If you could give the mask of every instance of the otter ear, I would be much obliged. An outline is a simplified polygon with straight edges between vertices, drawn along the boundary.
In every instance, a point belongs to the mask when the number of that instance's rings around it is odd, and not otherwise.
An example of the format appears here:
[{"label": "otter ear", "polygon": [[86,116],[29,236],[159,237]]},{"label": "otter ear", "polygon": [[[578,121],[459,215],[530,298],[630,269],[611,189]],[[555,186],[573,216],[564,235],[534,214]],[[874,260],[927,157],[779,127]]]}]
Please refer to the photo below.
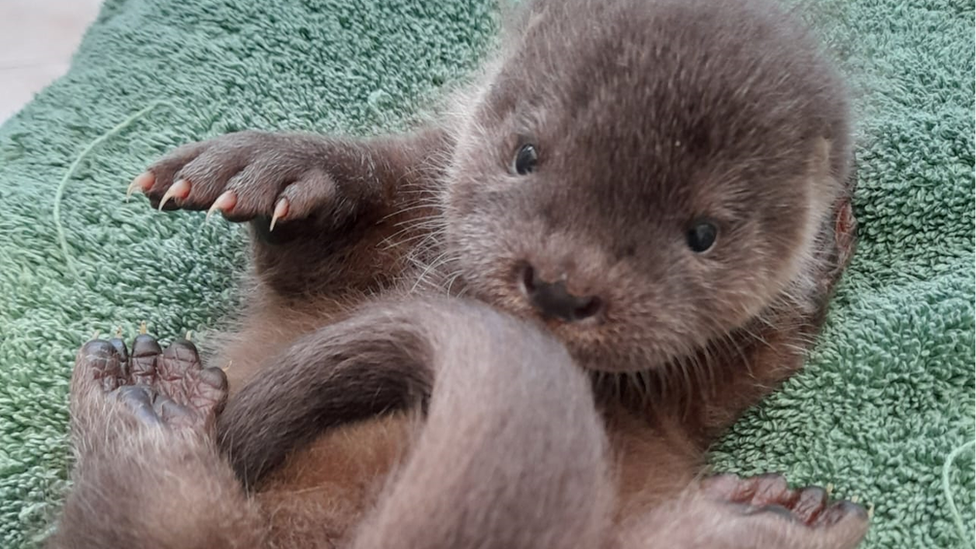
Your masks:
[{"label": "otter ear", "polygon": [[824,137],[819,137],[814,140],[808,164],[808,176],[816,187],[821,190],[817,194],[824,199],[825,203],[829,204],[844,191],[842,182],[838,181],[832,167],[833,142],[829,139]]},{"label": "otter ear", "polygon": [[826,178],[831,177],[831,157],[830,159],[832,141],[824,137],[820,137],[814,140],[812,153],[810,157],[809,171],[811,175],[819,180]]},{"label": "otter ear", "polygon": [[830,162],[831,140],[821,137],[815,140],[813,154],[811,158],[813,171],[818,174],[829,174],[830,170]]}]

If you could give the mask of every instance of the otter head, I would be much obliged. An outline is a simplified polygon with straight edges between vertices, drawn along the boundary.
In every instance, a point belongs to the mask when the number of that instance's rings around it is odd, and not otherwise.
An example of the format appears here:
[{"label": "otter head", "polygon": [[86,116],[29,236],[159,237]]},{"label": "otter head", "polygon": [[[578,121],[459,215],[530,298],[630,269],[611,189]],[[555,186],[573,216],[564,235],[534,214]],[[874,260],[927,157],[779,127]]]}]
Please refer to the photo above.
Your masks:
[{"label": "otter head", "polygon": [[748,322],[792,288],[810,257],[821,221],[840,190],[848,159],[845,97],[832,69],[818,57],[815,45],[780,13],[749,2],[615,0],[607,3],[569,0],[534,3],[525,25],[477,96],[461,129],[448,177],[446,235],[469,292],[505,310],[546,322],[586,367],[597,370],[630,371],[653,369],[692,354]]}]

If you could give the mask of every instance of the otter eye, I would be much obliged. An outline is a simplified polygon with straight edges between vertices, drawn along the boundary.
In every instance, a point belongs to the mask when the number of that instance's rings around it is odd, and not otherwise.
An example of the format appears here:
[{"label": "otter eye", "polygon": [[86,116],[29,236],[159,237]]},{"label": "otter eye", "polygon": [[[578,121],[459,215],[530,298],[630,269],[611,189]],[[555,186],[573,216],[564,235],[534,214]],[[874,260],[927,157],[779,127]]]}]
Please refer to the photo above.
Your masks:
[{"label": "otter eye", "polygon": [[533,144],[525,144],[520,147],[516,153],[513,163],[513,171],[519,175],[525,175],[533,171],[538,160],[538,154]]},{"label": "otter eye", "polygon": [[699,253],[703,253],[713,246],[717,238],[718,230],[716,226],[713,222],[705,220],[694,221],[687,233],[687,242],[692,251]]}]

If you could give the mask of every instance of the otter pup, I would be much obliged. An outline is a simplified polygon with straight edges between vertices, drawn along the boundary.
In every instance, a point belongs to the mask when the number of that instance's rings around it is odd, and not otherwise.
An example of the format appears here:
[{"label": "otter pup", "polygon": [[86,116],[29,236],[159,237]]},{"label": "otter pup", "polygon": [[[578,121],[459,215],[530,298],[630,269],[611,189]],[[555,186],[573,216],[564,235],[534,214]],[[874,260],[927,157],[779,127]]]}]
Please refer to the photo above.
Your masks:
[{"label": "otter pup", "polygon": [[[652,512],[694,482],[707,444],[740,414],[799,368],[853,247],[853,219],[848,205],[851,155],[845,88],[808,33],[783,12],[759,0],[720,2],[664,0],[539,1],[529,4],[482,77],[456,99],[443,120],[407,135],[365,139],[245,132],[181,147],[132,181],[159,208],[210,210],[235,221],[252,221],[255,278],[253,298],[237,332],[229,335],[215,364],[231,363],[233,393],[217,427],[219,443],[243,483],[260,493],[280,495],[272,528],[299,537],[328,530],[340,540],[374,500],[366,487],[393,467],[413,436],[375,416],[425,401],[432,384],[413,360],[374,362],[370,353],[351,355],[333,337],[356,325],[361,350],[389,339],[357,322],[362,302],[414,293],[465,295],[544,327],[567,347],[576,364],[590,372],[615,462],[615,521]],[[377,468],[353,469],[340,454],[356,455],[385,437],[390,451],[374,460]],[[275,491],[275,487],[328,486],[324,490]]]}]

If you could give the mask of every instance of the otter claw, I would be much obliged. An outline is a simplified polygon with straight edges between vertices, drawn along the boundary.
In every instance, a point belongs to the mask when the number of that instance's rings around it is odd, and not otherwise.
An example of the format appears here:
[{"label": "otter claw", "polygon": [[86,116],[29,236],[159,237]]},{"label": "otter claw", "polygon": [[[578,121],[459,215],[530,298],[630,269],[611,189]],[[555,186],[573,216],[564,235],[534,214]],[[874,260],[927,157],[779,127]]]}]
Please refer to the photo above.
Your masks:
[{"label": "otter claw", "polygon": [[232,191],[224,191],[214,202],[208,210],[205,218],[207,222],[216,211],[227,212],[235,207],[237,200],[236,194]]},{"label": "otter claw", "polygon": [[282,198],[276,203],[271,220],[269,231],[273,231],[278,220],[283,218],[288,215],[289,209],[289,203],[287,198]]},{"label": "otter claw", "polygon": [[135,177],[128,187],[126,193],[126,199],[128,200],[137,189],[143,192],[148,191],[152,186],[155,180],[154,175],[150,172],[143,172],[143,173]]},{"label": "otter claw", "polygon": [[165,193],[161,199],[158,208],[158,210],[162,211],[167,202],[174,197],[183,199],[190,195],[190,182],[184,179],[180,179],[173,184]]}]

